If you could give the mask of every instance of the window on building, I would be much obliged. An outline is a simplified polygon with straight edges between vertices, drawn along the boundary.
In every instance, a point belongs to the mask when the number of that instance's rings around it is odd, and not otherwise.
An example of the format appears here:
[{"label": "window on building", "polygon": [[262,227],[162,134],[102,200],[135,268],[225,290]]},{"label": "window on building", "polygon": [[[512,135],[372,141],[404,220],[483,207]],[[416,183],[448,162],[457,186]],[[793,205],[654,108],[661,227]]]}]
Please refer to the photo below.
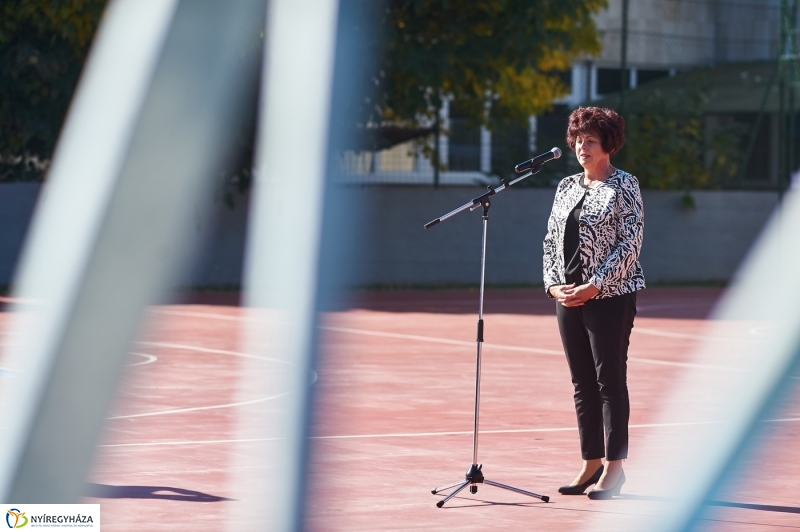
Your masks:
[{"label": "window on building", "polygon": [[[776,169],[771,168],[770,145],[770,138],[771,121],[769,115],[765,115],[757,133],[753,150],[744,172],[744,180],[769,183],[774,174]],[[757,121],[757,113],[738,113],[731,116],[733,122],[744,126],[746,134],[743,135],[739,147],[740,153],[745,154]]]},{"label": "window on building", "polygon": [[[621,70],[618,68],[597,68],[597,94],[601,95],[621,91]],[[626,68],[625,83],[626,83],[625,87],[630,89],[630,70]]]},{"label": "window on building", "polygon": [[[769,187],[774,178],[776,169],[771,156],[770,132],[771,126],[770,116],[766,114],[757,133],[752,152],[743,175],[744,183],[738,183],[738,176],[720,176],[722,180],[719,184],[723,186],[738,186],[742,184],[746,186]],[[757,119],[757,113],[727,113],[725,114],[710,114],[705,116],[706,137],[709,150],[713,148],[712,139],[720,135],[731,134],[738,140],[737,144],[734,148],[737,154],[742,156],[746,153]],[[706,164],[710,163],[711,150],[707,154]]]},{"label": "window on building", "polygon": [[[571,108],[567,105],[557,103],[552,111],[538,115],[536,119],[535,142],[531,142],[529,125],[518,123],[505,117],[501,106],[493,107],[492,114],[494,123],[491,136],[491,173],[502,178],[518,176],[514,171],[514,166],[534,156],[547,151],[554,147],[559,147],[563,152],[562,158],[546,163],[539,174],[521,182],[520,186],[530,186],[547,187],[554,186],[563,177],[581,171],[577,161],[566,145],[566,129]],[[472,158],[470,170],[478,167],[479,162],[476,145],[472,145]],[[532,144],[536,146],[536,153],[531,153]],[[471,139],[477,138],[477,135],[470,135]],[[450,150],[453,145],[451,136]],[[451,153],[450,160],[454,161]]]},{"label": "window on building", "polygon": [[511,122],[496,126],[492,131],[491,162],[492,173],[503,178],[512,177],[517,175],[514,171],[514,166],[526,160],[531,158],[528,125]]},{"label": "window on building", "polygon": [[561,158],[551,161],[544,165],[541,172],[535,176],[531,184],[542,186],[555,186],[559,180],[566,176],[579,171],[575,157],[566,144],[566,133],[569,115],[571,111],[567,105],[555,105],[552,111],[537,116],[537,130],[536,137],[537,155],[545,152],[554,147],[560,148],[563,153]]},{"label": "window on building", "polygon": [[639,86],[658,79],[669,77],[670,70],[637,69],[637,86]]},{"label": "window on building", "polygon": [[450,131],[448,141],[448,171],[481,171],[481,133],[480,126],[469,119],[459,110],[457,106],[451,103],[449,110],[449,127]]}]

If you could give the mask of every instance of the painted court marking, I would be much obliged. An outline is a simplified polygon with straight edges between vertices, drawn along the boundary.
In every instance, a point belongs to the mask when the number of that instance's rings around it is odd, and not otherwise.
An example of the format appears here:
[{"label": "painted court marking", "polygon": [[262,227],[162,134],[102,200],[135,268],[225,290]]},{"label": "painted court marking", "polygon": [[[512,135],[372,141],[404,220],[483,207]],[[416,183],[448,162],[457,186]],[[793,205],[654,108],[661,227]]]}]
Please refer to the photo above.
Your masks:
[{"label": "painted court marking", "polygon": [[[345,327],[321,326],[321,330],[367,336],[401,339],[470,347],[476,346],[474,342],[427,336],[377,331]],[[110,420],[139,418],[245,406],[277,399],[290,393],[283,393],[250,400],[224,404],[182,408],[110,417]],[[243,352],[164,342],[139,342],[141,345],[239,357],[279,363],[287,363],[278,359]],[[731,368],[637,357],[630,357],[629,360],[647,364],[716,370],[737,371]],[[498,344],[484,343],[485,348],[553,356],[563,356],[563,352],[556,350]],[[189,317],[197,317],[235,321],[241,321],[240,317],[220,314],[154,309],[156,313]],[[634,328],[634,332],[678,338],[707,339],[702,336],[668,332],[651,329]],[[157,360],[157,356],[141,353],[131,353],[144,357],[144,361],[129,365],[138,366],[152,363]],[[530,429],[530,431],[567,430],[573,429]],[[313,372],[312,383],[316,380],[317,375]],[[462,433],[430,433],[437,435]]]},{"label": "painted court marking", "polygon": [[[201,411],[218,409],[231,408],[250,405],[277,399],[287,395],[291,392],[287,391],[281,393],[246,401],[237,402],[224,404],[182,408],[136,414],[109,417],[107,420],[127,419]],[[175,349],[195,351],[254,359],[270,362],[287,363],[280,360],[262,356],[249,354],[235,351],[215,349],[174,343],[148,342],[138,342],[145,345]],[[134,366],[147,364],[157,361],[157,356],[140,353],[130,353],[136,355],[146,357],[145,361],[128,366]],[[318,379],[318,374],[311,369],[309,384],[314,384]]]},{"label": "painted court marking", "polygon": [[[347,440],[370,439],[401,438],[431,437],[473,435],[472,431],[442,431],[438,432],[398,433],[346,435],[316,436],[309,438],[315,440]],[[105,444],[97,446],[108,448],[143,447],[193,445],[239,443],[276,441],[281,438],[253,438],[249,439],[190,440],[186,441],[170,441],[112,444]],[[515,434],[563,432],[576,431],[578,427],[557,427],[555,428],[503,429],[495,430],[480,430],[479,434],[485,435],[494,434]],[[678,422],[676,423],[661,423],[628,425],[632,429],[660,428],[720,424],[720,422]],[[775,423],[800,422],[800,418],[769,419],[764,422]]]},{"label": "painted court marking", "polygon": [[[474,342],[435,337],[343,327],[321,326],[323,330],[348,334],[409,340],[469,347],[475,347]],[[110,417],[111,420],[139,418],[245,406],[277,399],[286,395],[290,392],[282,393],[250,400],[224,404],[182,408]],[[161,342],[140,342],[141,345],[255,359],[270,362],[285,362],[273,358],[236,351],[209,348],[184,344]],[[471,435],[472,431],[442,431],[438,432],[318,436],[311,438],[317,440],[349,440],[371,438],[403,438]],[[275,440],[268,438],[258,439],[229,439],[107,444],[100,447],[142,447],[254,442]],[[486,348],[553,356],[563,356],[562,351],[549,349],[484,343]],[[158,309],[154,312],[180,316],[239,321],[244,318],[220,314]],[[496,434],[539,433],[573,431],[576,427],[487,430],[480,431],[481,434]],[[635,357],[630,357],[631,361],[660,365],[714,369],[732,369],[687,363]],[[644,328],[635,328],[634,332],[674,338],[701,340],[710,339],[703,336],[669,332]],[[713,424],[717,422],[696,422],[692,423],[675,423],[631,425],[630,428],[645,428],[679,426]],[[153,363],[157,360],[156,356],[143,353],[131,353],[145,358],[145,360],[131,365],[136,366]],[[800,418],[787,418],[769,421],[776,422],[800,422]],[[317,378],[315,373],[312,382]]]},{"label": "painted court marking", "polygon": [[217,354],[247,358],[271,362],[286,364],[283,360],[252,354],[245,353],[237,351],[208,348],[204,347],[173,343],[161,342],[151,342],[143,341],[138,344],[154,347],[158,347],[182,350],[189,350],[213,354]]},{"label": "painted court marking", "polygon": [[252,318],[245,316],[234,316],[223,314],[198,312],[157,308],[152,308],[148,310],[152,313],[178,316],[189,317],[195,317],[213,319],[231,321],[244,321]]},{"label": "painted court marking", "polygon": [[[476,347],[476,342],[465,341],[434,337],[377,331],[351,328],[327,326],[320,326],[320,329],[329,331],[370,336],[382,337],[420,341],[472,347]],[[549,355],[563,356],[563,352],[561,351],[547,349],[484,343],[484,347],[503,350],[526,352]]]},{"label": "painted court marking", "polygon": [[[182,408],[135,414],[115,416],[107,418],[108,420],[128,419],[166,415],[229,408],[244,406],[260,403],[284,397],[290,393],[290,391],[250,400],[224,404]],[[173,343],[151,342],[138,342],[144,345],[174,349],[195,351],[254,359],[270,362],[285,363],[277,359],[233,351],[208,348]],[[158,359],[155,356],[141,353],[131,353],[147,358],[144,362],[130,365],[133,366],[151,363]],[[311,383],[315,382],[317,378],[316,372],[312,372]]]},{"label": "painted court marking", "polygon": [[706,341],[710,340],[717,341],[725,341],[729,342],[731,341],[740,342],[744,338],[720,337],[673,332],[661,331],[656,329],[644,328],[634,326],[632,332],[636,333],[673,338],[683,339],[702,340]]},{"label": "painted court marking", "polygon": [[[656,310],[683,309],[688,308],[706,308],[710,309],[716,303],[706,302],[700,303],[670,303],[646,305],[637,305],[637,312],[646,312]],[[456,299],[444,300],[432,300],[414,300],[413,304],[418,307],[426,306],[433,307],[454,307],[474,306],[477,313],[478,304],[477,300]],[[541,303],[527,300],[492,298],[490,303],[494,305],[513,306],[523,306],[530,307]],[[383,301],[377,304],[380,308],[375,310],[388,307],[401,307],[409,305],[409,301]]]},{"label": "painted court marking", "polygon": [[[149,364],[156,362],[159,359],[154,355],[147,354],[135,352],[132,352],[129,354],[142,357],[145,359],[143,361],[127,364],[126,367],[130,367],[141,366]],[[9,376],[21,373],[21,372],[5,368],[0,367],[0,376],[9,375]]]},{"label": "painted court marking", "polygon": [[[396,333],[335,326],[320,326],[321,330],[368,336],[391,338],[470,347],[475,347],[475,342],[401,333]],[[631,356],[628,360],[648,364],[688,368],[731,371],[737,371],[736,369],[722,366],[707,365]],[[247,318],[222,314],[162,309],[154,309],[153,312],[170,315],[190,317],[197,317],[230,321],[240,321]],[[484,343],[484,348],[563,357],[563,351],[549,349],[488,343]],[[729,341],[733,339],[708,337],[707,336],[668,332],[648,328],[634,327],[633,332],[644,334],[674,338],[698,340],[718,339]],[[239,353],[239,356],[257,357],[257,355],[247,355]],[[165,346],[169,344],[157,344]]]},{"label": "painted court marking", "polygon": [[145,354],[146,353],[131,352],[130,355],[140,356],[145,358],[145,360],[127,365],[127,367],[132,367],[145,365],[153,363],[159,359],[155,355]]},{"label": "painted court marking", "polygon": [[[322,326],[321,329],[330,331],[371,336],[384,337],[439,343],[471,347],[475,347],[475,342],[462,341],[433,337],[376,331],[339,327]],[[678,362],[639,357],[629,357],[629,360],[649,364],[689,368],[734,371],[736,369],[720,366],[706,365],[682,362]],[[531,353],[563,357],[563,351],[488,343],[484,343],[484,348]]]},{"label": "painted court marking", "polygon": [[193,407],[136,414],[116,416],[107,418],[107,420],[129,419],[183,413],[219,409],[230,408],[255,404],[272,400],[288,395],[290,392],[287,391],[282,393],[256,399],[245,401],[220,405],[214,405]]}]

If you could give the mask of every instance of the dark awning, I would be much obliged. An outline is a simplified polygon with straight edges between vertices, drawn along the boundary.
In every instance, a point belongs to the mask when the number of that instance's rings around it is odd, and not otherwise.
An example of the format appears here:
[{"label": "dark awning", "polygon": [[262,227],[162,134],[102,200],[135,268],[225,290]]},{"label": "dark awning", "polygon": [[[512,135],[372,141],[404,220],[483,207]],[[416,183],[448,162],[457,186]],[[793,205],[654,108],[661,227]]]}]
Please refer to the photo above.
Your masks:
[{"label": "dark awning", "polygon": [[356,128],[355,134],[353,135],[351,145],[347,148],[357,151],[380,151],[402,143],[432,134],[434,131],[434,127],[426,128],[409,128],[398,126],[382,126],[378,127]]}]

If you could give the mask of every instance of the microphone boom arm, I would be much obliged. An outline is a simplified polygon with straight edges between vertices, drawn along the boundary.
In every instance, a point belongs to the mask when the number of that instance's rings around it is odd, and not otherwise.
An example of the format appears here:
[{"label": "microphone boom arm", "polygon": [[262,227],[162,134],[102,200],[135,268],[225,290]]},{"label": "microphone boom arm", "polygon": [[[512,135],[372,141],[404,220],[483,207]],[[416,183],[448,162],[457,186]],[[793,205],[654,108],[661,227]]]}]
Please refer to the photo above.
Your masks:
[{"label": "microphone boom arm", "polygon": [[499,185],[493,188],[490,186],[488,191],[480,196],[474,198],[469,202],[454,210],[444,215],[425,224],[423,228],[428,229],[447,219],[452,217],[461,212],[468,209],[473,210],[485,200],[490,197],[539,172],[544,163],[540,163],[532,168],[526,173],[510,181],[504,178]]}]

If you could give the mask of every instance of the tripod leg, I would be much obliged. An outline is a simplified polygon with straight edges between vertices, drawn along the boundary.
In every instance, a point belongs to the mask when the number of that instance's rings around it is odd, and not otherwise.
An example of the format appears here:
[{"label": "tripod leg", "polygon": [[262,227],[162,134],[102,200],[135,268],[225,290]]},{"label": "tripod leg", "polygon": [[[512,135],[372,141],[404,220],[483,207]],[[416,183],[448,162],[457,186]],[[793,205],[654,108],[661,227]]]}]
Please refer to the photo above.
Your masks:
[{"label": "tripod leg", "polygon": [[431,491],[433,495],[437,494],[450,488],[458,485],[465,481],[461,480],[460,480],[441,486],[440,486]]},{"label": "tripod leg", "polygon": [[461,485],[443,499],[437,502],[436,505],[440,509],[446,502],[457,494],[466,487],[470,482],[466,480],[462,481]]},{"label": "tripod leg", "polygon": [[545,502],[549,502],[549,496],[543,495],[538,494],[520,489],[488,480],[484,479],[484,483],[500,488],[515,492],[532,497],[540,499]]}]

